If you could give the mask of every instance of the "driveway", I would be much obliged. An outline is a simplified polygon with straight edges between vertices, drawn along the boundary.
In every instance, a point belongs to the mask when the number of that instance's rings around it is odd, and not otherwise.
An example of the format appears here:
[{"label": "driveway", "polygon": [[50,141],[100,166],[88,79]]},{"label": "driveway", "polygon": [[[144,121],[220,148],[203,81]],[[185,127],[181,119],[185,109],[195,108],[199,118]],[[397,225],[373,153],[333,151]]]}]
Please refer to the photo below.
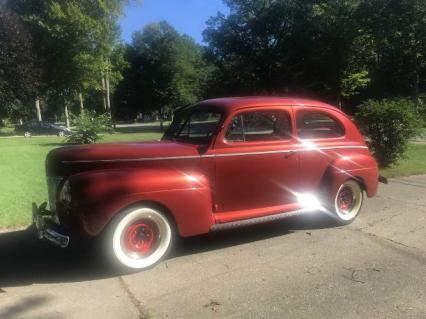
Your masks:
[{"label": "driveway", "polygon": [[130,274],[119,274],[107,268],[89,249],[75,248],[69,251],[59,250],[33,241],[29,230],[0,234],[0,318],[95,318],[349,318],[426,318],[426,175],[389,180],[389,185],[381,185],[377,198],[367,200],[360,216],[351,226],[335,227],[329,220],[316,216],[294,217],[278,222],[211,234],[183,240],[178,244],[172,257],[147,272]]}]

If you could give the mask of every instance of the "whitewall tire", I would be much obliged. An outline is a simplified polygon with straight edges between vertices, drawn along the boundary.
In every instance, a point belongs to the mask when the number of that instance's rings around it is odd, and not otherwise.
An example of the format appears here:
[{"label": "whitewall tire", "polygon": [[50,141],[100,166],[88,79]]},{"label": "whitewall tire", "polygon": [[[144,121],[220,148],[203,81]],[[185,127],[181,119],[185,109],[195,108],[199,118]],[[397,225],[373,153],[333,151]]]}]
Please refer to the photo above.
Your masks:
[{"label": "whitewall tire", "polygon": [[171,247],[174,235],[173,226],[167,217],[161,211],[146,207],[139,207],[125,212],[118,216],[118,217],[111,226],[110,233],[108,237],[107,248],[110,250],[113,260],[117,264],[129,269],[141,270],[148,269],[163,259],[167,254]]},{"label": "whitewall tire", "polygon": [[341,224],[348,224],[352,222],[358,215],[361,209],[364,197],[363,191],[359,183],[352,179],[348,180],[340,186],[334,197],[334,211],[336,216],[338,220]]}]

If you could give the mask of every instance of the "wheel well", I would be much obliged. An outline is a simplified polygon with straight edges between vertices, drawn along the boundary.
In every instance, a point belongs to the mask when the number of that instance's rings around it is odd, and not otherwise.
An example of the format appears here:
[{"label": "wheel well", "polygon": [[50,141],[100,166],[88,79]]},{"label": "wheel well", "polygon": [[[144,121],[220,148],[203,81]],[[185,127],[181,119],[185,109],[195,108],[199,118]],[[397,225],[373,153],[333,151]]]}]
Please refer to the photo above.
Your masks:
[{"label": "wheel well", "polygon": [[366,193],[367,189],[365,182],[363,178],[358,176],[353,177],[355,178],[350,178],[353,179],[359,183],[363,192],[364,190]]},{"label": "wheel well", "polygon": [[179,232],[175,218],[170,209],[161,203],[155,201],[143,200],[131,204],[125,207],[112,217],[108,223],[104,228],[105,229],[109,228],[109,224],[110,226],[116,218],[124,212],[133,209],[131,208],[144,207],[151,208],[162,212],[170,222],[175,231],[176,234],[179,234]]},{"label": "wheel well", "polygon": [[[333,178],[332,174],[333,167],[329,166],[324,173],[321,179],[320,186],[321,197],[322,196],[326,196],[329,194],[332,180]],[[353,180],[357,182],[358,182],[361,187],[362,191],[367,191],[366,185],[364,180],[362,177],[358,176],[349,176],[343,181],[345,182],[352,179]]]}]

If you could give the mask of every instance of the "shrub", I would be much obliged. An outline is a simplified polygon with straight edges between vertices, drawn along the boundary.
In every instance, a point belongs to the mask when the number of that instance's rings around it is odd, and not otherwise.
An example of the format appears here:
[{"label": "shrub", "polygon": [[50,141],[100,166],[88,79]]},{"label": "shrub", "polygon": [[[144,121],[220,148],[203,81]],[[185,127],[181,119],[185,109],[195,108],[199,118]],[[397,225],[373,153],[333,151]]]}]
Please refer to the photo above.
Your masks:
[{"label": "shrub", "polygon": [[102,137],[98,134],[102,132],[107,132],[111,133],[112,131],[110,124],[110,118],[108,114],[96,115],[96,113],[91,111],[85,111],[73,120],[73,124],[75,127],[71,135],[67,139],[67,143],[72,144],[89,144],[94,143]]},{"label": "shrub", "polygon": [[419,116],[416,111],[415,105],[412,101],[405,99],[397,99],[393,100],[368,100],[361,104],[358,111],[355,116],[357,122],[361,130],[368,138],[368,143],[380,167],[387,167],[396,163],[399,159],[403,157],[408,145],[408,140],[418,134],[421,126],[421,121]]}]

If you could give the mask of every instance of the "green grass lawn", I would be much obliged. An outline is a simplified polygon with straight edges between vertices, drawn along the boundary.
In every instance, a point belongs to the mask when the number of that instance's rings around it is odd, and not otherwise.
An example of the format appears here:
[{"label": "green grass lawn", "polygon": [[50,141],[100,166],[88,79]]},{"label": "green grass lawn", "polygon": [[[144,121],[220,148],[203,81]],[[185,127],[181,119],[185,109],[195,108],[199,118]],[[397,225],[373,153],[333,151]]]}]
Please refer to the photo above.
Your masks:
[{"label": "green grass lawn", "polygon": [[413,175],[420,174],[426,174],[426,144],[410,144],[407,151],[406,158],[399,161],[398,165],[382,170],[381,174],[386,177],[392,177]]},{"label": "green grass lawn", "polygon": [[[44,167],[44,163],[46,155],[51,149],[62,145],[64,139],[54,136],[50,137],[36,137],[28,139],[24,138],[0,138],[0,228],[8,228],[27,225],[30,223],[31,215],[31,202],[40,203],[47,200],[47,193]],[[407,154],[407,158],[401,161],[399,165],[382,171],[382,175],[390,177],[426,173],[426,144],[410,144]],[[105,135],[101,142],[140,141],[147,140],[154,140],[161,137],[161,133],[129,133],[121,134]]]},{"label": "green grass lawn", "polygon": [[[44,167],[45,158],[48,152],[53,148],[61,146],[63,139],[55,136],[50,137],[16,138],[0,138],[0,229],[26,225],[30,223],[31,219],[31,202],[40,203],[47,200],[47,192]],[[154,140],[160,138],[162,134],[156,133],[141,133],[137,134],[121,134],[105,135],[101,142],[112,142],[131,141]]]}]

